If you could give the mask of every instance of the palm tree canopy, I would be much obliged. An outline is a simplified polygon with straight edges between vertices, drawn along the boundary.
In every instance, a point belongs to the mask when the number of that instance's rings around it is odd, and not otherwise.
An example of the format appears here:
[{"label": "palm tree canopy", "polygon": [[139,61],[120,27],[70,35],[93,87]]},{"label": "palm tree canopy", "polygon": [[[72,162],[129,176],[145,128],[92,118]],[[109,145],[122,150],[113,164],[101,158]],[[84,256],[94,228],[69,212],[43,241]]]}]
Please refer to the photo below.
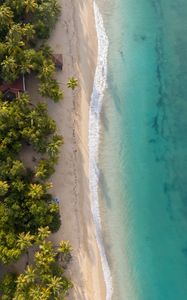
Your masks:
[{"label": "palm tree canopy", "polygon": [[4,4],[0,6],[0,26],[8,26],[12,24],[13,20],[13,13],[11,9],[9,8],[11,7],[9,7]]},{"label": "palm tree canopy", "polygon": [[75,77],[71,77],[68,82],[67,85],[67,87],[72,89],[73,91],[78,85],[78,81]]},{"label": "palm tree canopy", "polygon": [[37,1],[35,0],[24,0],[25,9],[26,13],[32,12],[33,13],[36,9],[38,6]]}]

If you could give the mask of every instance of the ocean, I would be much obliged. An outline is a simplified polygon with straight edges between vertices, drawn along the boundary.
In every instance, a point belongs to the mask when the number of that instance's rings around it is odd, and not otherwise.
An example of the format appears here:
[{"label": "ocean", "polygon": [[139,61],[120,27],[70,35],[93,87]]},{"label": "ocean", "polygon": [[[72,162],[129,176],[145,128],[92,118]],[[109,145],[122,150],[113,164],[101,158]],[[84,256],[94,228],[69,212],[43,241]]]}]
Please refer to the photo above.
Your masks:
[{"label": "ocean", "polygon": [[100,249],[107,287],[107,300],[187,300],[187,294],[187,0],[96,0],[97,5],[95,9],[99,44],[99,54],[98,63],[91,103],[90,116],[90,137],[89,141],[90,161],[90,184],[92,208],[97,230],[97,238]]}]

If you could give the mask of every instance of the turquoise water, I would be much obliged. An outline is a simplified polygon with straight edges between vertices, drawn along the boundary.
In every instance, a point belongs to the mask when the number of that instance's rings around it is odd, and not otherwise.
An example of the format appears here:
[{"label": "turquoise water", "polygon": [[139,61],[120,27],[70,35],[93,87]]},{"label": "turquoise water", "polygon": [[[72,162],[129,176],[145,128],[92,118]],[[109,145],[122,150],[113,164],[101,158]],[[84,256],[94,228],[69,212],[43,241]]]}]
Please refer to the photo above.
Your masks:
[{"label": "turquoise water", "polygon": [[187,300],[187,294],[187,0],[106,0],[97,0],[98,4],[103,15],[105,26],[109,40],[108,73],[107,87],[103,103],[101,118],[100,148],[99,153],[101,214],[102,214],[104,238],[107,254],[113,277],[114,294],[112,299],[119,300]]}]

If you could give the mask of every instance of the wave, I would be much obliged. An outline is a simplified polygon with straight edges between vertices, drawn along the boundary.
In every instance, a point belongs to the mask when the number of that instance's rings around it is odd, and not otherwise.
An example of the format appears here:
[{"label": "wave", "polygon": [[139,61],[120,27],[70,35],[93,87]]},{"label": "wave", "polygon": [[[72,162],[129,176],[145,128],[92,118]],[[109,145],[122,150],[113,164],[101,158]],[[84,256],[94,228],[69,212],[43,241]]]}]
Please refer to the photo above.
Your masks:
[{"label": "wave", "polygon": [[94,81],[93,90],[91,97],[89,116],[89,183],[91,202],[91,208],[96,229],[96,238],[99,250],[101,256],[101,260],[106,288],[106,300],[111,300],[113,291],[111,274],[105,251],[104,245],[102,237],[102,231],[100,215],[99,202],[98,190],[99,178],[99,169],[97,165],[98,159],[99,137],[100,113],[101,111],[103,98],[107,80],[107,59],[109,42],[105,31],[102,17],[98,7],[94,1],[94,8],[96,28],[97,35],[98,41],[98,55],[97,64]]}]

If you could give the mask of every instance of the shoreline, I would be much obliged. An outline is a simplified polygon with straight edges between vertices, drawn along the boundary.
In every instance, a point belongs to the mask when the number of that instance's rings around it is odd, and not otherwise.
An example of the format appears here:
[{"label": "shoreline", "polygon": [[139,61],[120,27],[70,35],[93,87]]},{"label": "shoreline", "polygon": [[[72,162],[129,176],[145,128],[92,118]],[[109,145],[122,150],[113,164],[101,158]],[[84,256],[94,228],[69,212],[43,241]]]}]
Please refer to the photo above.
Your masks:
[{"label": "shoreline", "polygon": [[59,130],[59,134],[63,134],[65,143],[62,149],[55,174],[52,176],[53,188],[52,192],[62,200],[60,204],[60,211],[62,222],[61,227],[57,233],[53,234],[52,239],[57,244],[61,239],[69,240],[73,248],[73,259],[68,268],[67,273],[71,278],[74,284],[74,288],[70,293],[68,299],[73,300],[102,300],[106,299],[106,290],[100,253],[96,239],[96,230],[91,210],[91,203],[89,197],[89,165],[88,142],[89,112],[89,107],[97,62],[97,40],[93,2],[92,0],[83,0],[78,3],[71,1],[67,3],[61,0],[62,10],[62,14],[53,33],[51,35],[49,43],[55,53],[63,53],[64,61],[64,67],[63,72],[57,74],[57,78],[62,87],[69,77],[74,76],[78,78],[79,82],[79,88],[73,92],[65,88],[65,95],[64,99],[61,103],[55,104],[48,102],[49,108],[49,112],[56,122]]},{"label": "shoreline", "polygon": [[98,7],[95,0],[93,4],[94,8],[94,12],[96,29],[98,42],[98,50],[96,72],[95,71],[93,90],[91,97],[89,113],[89,178],[90,196],[92,213],[94,221],[96,232],[96,238],[100,254],[104,278],[106,289],[106,300],[111,300],[113,292],[112,276],[107,257],[103,238],[102,234],[102,230],[99,197],[99,179],[100,175],[99,160],[99,151],[100,129],[100,116],[102,108],[104,95],[107,84],[108,63],[107,61],[108,55],[109,41],[105,29],[102,16]]}]

